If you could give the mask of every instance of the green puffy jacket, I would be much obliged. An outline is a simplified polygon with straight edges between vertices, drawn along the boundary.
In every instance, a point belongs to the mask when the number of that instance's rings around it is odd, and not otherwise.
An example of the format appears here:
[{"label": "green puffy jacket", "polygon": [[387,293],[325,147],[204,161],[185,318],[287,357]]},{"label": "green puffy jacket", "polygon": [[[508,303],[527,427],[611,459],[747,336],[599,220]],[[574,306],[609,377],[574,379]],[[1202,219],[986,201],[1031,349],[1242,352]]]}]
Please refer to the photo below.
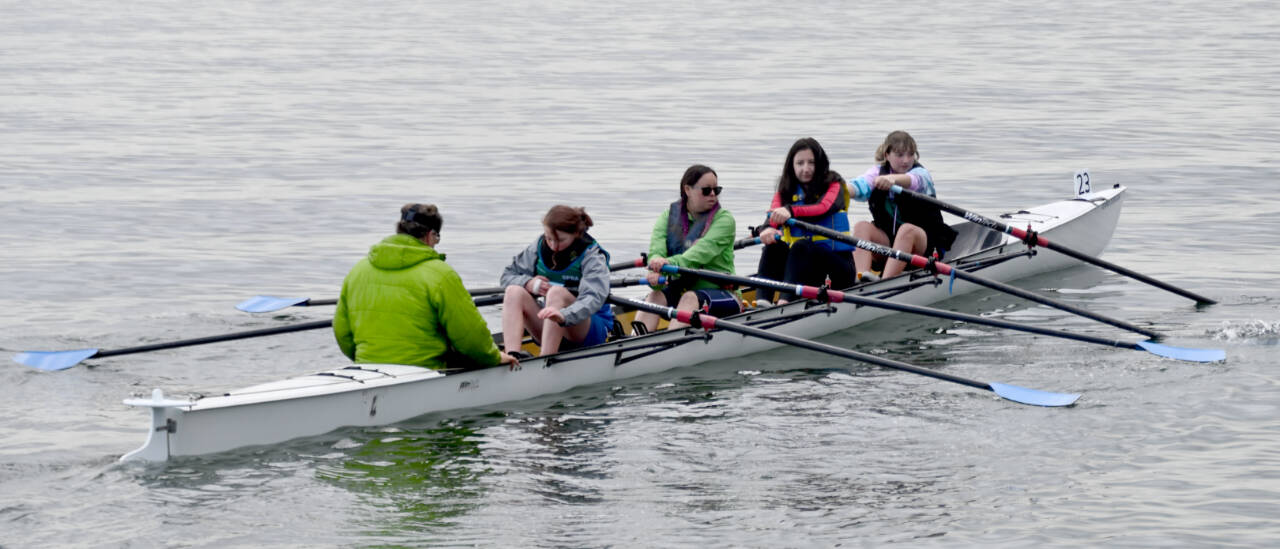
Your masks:
[{"label": "green puffy jacket", "polygon": [[460,353],[479,365],[497,365],[501,355],[483,319],[457,273],[444,262],[444,256],[411,235],[396,234],[371,247],[368,257],[356,264],[344,280],[333,323],[334,333],[342,352],[357,363],[379,363],[417,365],[435,369],[445,368],[448,354]]}]

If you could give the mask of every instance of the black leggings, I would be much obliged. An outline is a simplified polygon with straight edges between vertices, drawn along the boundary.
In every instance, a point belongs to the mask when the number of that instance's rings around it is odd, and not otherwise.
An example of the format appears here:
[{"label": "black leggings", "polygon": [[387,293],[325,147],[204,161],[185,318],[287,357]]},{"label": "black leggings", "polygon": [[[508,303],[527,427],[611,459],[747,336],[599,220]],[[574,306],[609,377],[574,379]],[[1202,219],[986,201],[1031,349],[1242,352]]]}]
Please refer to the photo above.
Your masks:
[{"label": "black leggings", "polygon": [[[798,240],[789,247],[780,241],[764,247],[758,267],[758,272],[761,277],[812,286],[822,286],[829,277],[833,289],[846,289],[855,283],[855,274],[851,251],[836,252],[821,244],[816,244],[809,240]],[[757,296],[761,299],[772,300],[775,291],[767,289],[757,289]],[[782,299],[794,300],[795,296],[786,292]]]}]

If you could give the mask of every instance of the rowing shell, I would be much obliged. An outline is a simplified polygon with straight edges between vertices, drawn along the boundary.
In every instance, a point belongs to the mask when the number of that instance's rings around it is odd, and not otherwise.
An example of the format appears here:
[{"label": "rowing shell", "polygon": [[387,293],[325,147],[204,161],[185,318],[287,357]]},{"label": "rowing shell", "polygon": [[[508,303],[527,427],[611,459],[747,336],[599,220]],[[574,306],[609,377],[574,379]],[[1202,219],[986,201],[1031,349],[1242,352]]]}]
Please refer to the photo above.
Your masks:
[{"label": "rowing shell", "polygon": [[[516,371],[501,365],[446,374],[416,366],[360,364],[234,390],[220,396],[171,398],[156,388],[150,396],[124,400],[125,404],[151,409],[151,423],[146,443],[120,459],[162,461],[172,457],[209,454],[247,446],[279,443],[294,438],[318,435],[343,427],[385,425],[433,412],[483,406],[563,392],[576,387],[651,374],[677,367],[742,356],[778,347],[778,343],[728,332],[687,329],[619,339],[594,346],[523,361]],[[1121,210],[1125,188],[1119,187],[1000,216],[1008,226],[1027,227],[1090,256],[1099,254],[1111,238]],[[1037,249],[1032,257],[1025,244],[1005,234],[975,224],[963,223],[952,226],[960,233],[947,257],[952,265],[1006,282],[1080,263],[1076,259],[1045,249]],[[725,319],[802,338],[818,337],[893,313],[883,309],[800,301],[783,306],[751,310]],[[925,305],[982,288],[962,280],[939,279],[919,271],[855,287],[848,292],[917,305]]]}]

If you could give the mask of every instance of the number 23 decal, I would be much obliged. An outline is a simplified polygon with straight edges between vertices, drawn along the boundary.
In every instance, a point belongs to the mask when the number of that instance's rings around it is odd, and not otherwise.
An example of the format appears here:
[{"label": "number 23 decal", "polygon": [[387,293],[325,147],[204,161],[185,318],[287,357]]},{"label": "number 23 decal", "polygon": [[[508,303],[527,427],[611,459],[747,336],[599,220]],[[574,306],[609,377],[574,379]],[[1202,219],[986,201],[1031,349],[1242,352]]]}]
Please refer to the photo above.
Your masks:
[{"label": "number 23 decal", "polygon": [[1078,196],[1091,193],[1090,177],[1087,170],[1081,170],[1076,172],[1074,176],[1075,194]]}]

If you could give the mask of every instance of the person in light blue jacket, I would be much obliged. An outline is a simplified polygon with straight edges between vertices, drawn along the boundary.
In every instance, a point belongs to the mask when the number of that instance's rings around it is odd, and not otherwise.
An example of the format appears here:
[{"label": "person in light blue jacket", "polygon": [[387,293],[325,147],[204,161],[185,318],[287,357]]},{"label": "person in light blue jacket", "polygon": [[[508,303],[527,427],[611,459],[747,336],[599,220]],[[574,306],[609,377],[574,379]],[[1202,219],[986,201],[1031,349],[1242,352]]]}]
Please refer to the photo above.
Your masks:
[{"label": "person in light blue jacket", "polygon": [[[895,186],[930,196],[936,196],[932,175],[920,164],[917,144],[907,132],[898,130],[890,133],[877,149],[875,156],[876,164],[865,173],[849,182],[849,191],[854,200],[867,201],[873,218],[872,222],[862,221],[855,224],[853,234],[855,238],[888,246],[906,253],[929,256],[935,254],[940,259],[952,245],[957,235],[956,231],[943,222],[940,211],[936,206],[907,199],[900,195],[891,195],[890,190]],[[859,280],[874,279],[873,263],[883,258],[860,248],[853,253]],[[883,278],[899,275],[905,268],[907,263],[889,258],[884,264]]]}]

